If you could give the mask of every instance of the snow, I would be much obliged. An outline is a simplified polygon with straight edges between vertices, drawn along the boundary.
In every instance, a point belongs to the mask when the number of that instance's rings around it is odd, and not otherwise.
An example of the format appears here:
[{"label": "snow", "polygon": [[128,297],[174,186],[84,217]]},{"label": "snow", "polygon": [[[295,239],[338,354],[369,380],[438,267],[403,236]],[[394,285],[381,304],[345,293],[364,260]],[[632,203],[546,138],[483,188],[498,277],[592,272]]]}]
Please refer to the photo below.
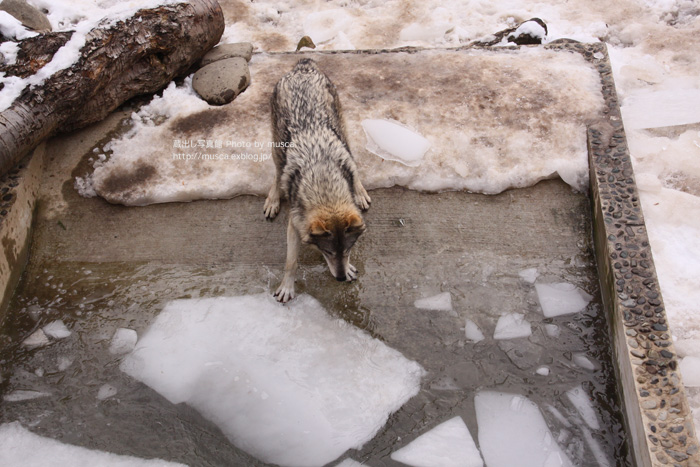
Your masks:
[{"label": "snow", "polygon": [[490,467],[539,467],[572,466],[571,462],[553,438],[537,405],[524,396],[490,391],[479,391],[475,397],[475,404],[478,427],[478,440],[485,463]]},{"label": "snow", "polygon": [[600,425],[598,419],[589,396],[581,386],[578,386],[567,391],[566,395],[569,400],[574,406],[581,416],[586,424],[593,430],[600,430]]},{"label": "snow", "polygon": [[508,37],[518,38],[522,35],[528,35],[534,38],[538,38],[542,40],[545,38],[546,34],[545,30],[540,24],[535,21],[525,21],[512,33]]},{"label": "snow", "polygon": [[530,336],[532,332],[530,323],[525,318],[523,314],[517,313],[509,313],[500,316],[497,322],[493,337],[498,340],[520,338]]},{"label": "snow", "polygon": [[434,296],[416,300],[414,303],[414,307],[421,309],[441,311],[452,311],[452,300],[450,292],[445,292]]},{"label": "snow", "polygon": [[563,282],[558,283],[541,283],[535,284],[538,300],[542,309],[544,316],[548,318],[563,315],[576,313],[586,308],[592,297],[572,284]]},{"label": "snow", "polygon": [[44,333],[49,337],[55,339],[63,339],[69,337],[72,333],[66,326],[62,320],[57,320],[48,324],[42,328]]},{"label": "snow", "polygon": [[358,449],[375,435],[390,415],[418,392],[423,370],[419,365],[344,321],[330,318],[318,301],[307,295],[298,296],[289,306],[281,306],[268,293],[259,295],[172,301],[165,307],[141,338],[137,347],[120,365],[123,371],[146,384],[175,404],[187,403],[218,426],[235,445],[267,463],[301,466],[322,465],[332,461],[351,448]]},{"label": "snow", "polygon": [[431,146],[429,141],[416,131],[396,121],[376,119],[368,119],[361,122],[367,138],[366,150],[386,160],[399,162],[410,167],[416,167],[420,165],[425,154]]},{"label": "snow", "polygon": [[61,467],[65,466],[78,467],[90,467],[94,466],[107,467],[183,467],[183,464],[174,463],[156,459],[145,460],[134,457],[109,453],[61,443],[56,440],[39,436],[27,430],[18,422],[0,424],[0,465],[6,466],[41,467]]},{"label": "snow", "polygon": [[700,387],[700,357],[692,356],[685,356],[680,362],[680,370],[683,377],[683,383],[688,387]]},{"label": "snow", "polygon": [[391,459],[414,467],[483,467],[483,460],[467,427],[461,417],[457,416],[439,425],[415,439],[405,446],[391,454]]},{"label": "snow", "polygon": [[115,332],[111,340],[109,348],[109,352],[116,355],[123,354],[130,352],[134,349],[138,340],[138,336],[135,330],[124,328],[118,328]]},{"label": "snow", "polygon": [[646,91],[637,91],[629,94],[621,108],[626,129],[643,129],[672,126],[700,122],[700,89],[692,88],[676,89],[662,90],[650,92]]},{"label": "snow", "polygon": [[465,335],[466,339],[472,342],[479,342],[485,339],[485,337],[483,333],[476,323],[469,319],[466,319],[465,324]]},{"label": "snow", "polygon": [[303,27],[305,35],[309,36],[316,45],[325,43],[337,37],[351,27],[352,23],[352,19],[344,9],[331,9],[309,14],[305,19],[303,23]]},{"label": "snow", "polygon": [[24,27],[20,21],[5,11],[0,11],[0,34],[6,38],[10,39],[21,40],[32,37],[37,36],[38,33],[31,31]]}]

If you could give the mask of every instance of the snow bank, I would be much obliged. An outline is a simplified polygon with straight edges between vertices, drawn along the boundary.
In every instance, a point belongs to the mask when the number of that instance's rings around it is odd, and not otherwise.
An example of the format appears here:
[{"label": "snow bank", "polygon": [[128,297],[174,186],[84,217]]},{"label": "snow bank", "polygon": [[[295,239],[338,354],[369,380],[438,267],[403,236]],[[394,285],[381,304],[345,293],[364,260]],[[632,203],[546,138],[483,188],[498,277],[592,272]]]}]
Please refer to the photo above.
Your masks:
[{"label": "snow bank", "polygon": [[153,388],[173,403],[187,403],[217,425],[233,444],[265,462],[294,466],[324,465],[351,448],[359,448],[374,436],[390,415],[418,392],[423,369],[416,363],[405,359],[401,354],[343,321],[331,319],[316,300],[306,295],[299,296],[291,305],[281,306],[268,294],[226,298],[182,300],[170,302],[142,337],[137,347],[122,363],[121,370]]}]

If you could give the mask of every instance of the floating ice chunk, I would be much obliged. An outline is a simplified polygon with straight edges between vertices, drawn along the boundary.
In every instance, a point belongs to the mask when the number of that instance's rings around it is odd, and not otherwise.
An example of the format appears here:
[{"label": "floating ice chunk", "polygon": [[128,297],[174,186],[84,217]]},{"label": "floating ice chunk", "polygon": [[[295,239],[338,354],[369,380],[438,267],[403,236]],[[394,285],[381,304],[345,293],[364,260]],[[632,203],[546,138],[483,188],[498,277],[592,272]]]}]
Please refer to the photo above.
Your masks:
[{"label": "floating ice chunk", "polygon": [[281,306],[268,294],[248,296],[170,301],[143,335],[137,347],[120,365],[123,371],[148,385],[173,403],[187,403],[218,426],[235,445],[265,462],[299,466],[326,465],[351,448],[359,448],[376,434],[390,415],[418,392],[424,370],[416,363],[344,321],[331,318],[316,300],[306,295],[298,296],[289,306]]},{"label": "floating ice chunk", "polygon": [[641,91],[631,94],[623,100],[621,110],[626,128],[635,129],[640,129],[673,126],[700,122],[700,89],[674,89],[655,91]]},{"label": "floating ice chunk", "polygon": [[574,353],[572,357],[573,362],[578,366],[587,370],[592,371],[596,370],[597,366],[583,353]]},{"label": "floating ice chunk", "polygon": [[452,311],[452,302],[451,295],[449,292],[445,292],[434,296],[416,300],[414,303],[414,307],[421,309],[433,310],[442,311]]},{"label": "floating ice chunk", "polygon": [[558,338],[560,334],[560,329],[557,325],[553,324],[545,324],[544,327],[545,327],[545,331],[547,335],[554,338]]},{"label": "floating ice chunk", "polygon": [[310,37],[317,45],[331,40],[347,29],[350,25],[352,20],[349,14],[344,9],[331,9],[309,14],[303,22],[304,33]]},{"label": "floating ice chunk", "polygon": [[417,132],[394,120],[388,120],[368,119],[361,122],[367,138],[366,150],[384,159],[399,162],[410,167],[416,167],[420,165],[425,154],[431,145],[429,141]]},{"label": "floating ice chunk", "polygon": [[532,284],[534,283],[539,275],[539,273],[536,268],[528,268],[530,269],[526,269],[519,272],[519,276],[525,281]]},{"label": "floating ice chunk", "polygon": [[570,422],[562,415],[560,411],[553,406],[548,404],[545,407],[562,425],[568,428],[572,426]]},{"label": "floating ice chunk", "polygon": [[684,385],[688,387],[700,387],[700,357],[690,356],[686,356],[680,362],[680,369],[683,379]]},{"label": "floating ice chunk", "polygon": [[572,467],[571,462],[553,438],[537,405],[522,396],[489,391],[481,391],[475,397],[475,404],[478,427],[478,437],[485,464],[489,467],[548,467],[563,466]]},{"label": "floating ice chunk", "polygon": [[581,428],[583,436],[591,451],[597,463],[598,467],[610,467],[611,465],[608,460],[603,450],[597,440],[594,439],[589,429],[585,426]]},{"label": "floating ice chunk", "polygon": [[97,398],[99,400],[104,400],[111,397],[115,396],[118,392],[116,388],[108,384],[105,384],[100,387],[98,391]]},{"label": "floating ice chunk", "polygon": [[134,457],[109,453],[61,443],[56,440],[39,436],[23,428],[19,422],[0,424],[0,465],[7,466],[85,466],[118,467],[185,467],[184,464],[169,462],[158,459],[141,459]]},{"label": "floating ice chunk", "polygon": [[552,283],[550,284],[536,284],[535,286],[539,302],[542,308],[545,317],[551,317],[575,313],[583,310],[592,299],[592,297],[572,284],[568,283]]},{"label": "floating ice chunk", "polygon": [[596,414],[589,396],[585,391],[582,386],[578,386],[566,392],[567,397],[577,410],[585,422],[591,429],[598,430],[600,427]]},{"label": "floating ice chunk", "polygon": [[136,345],[138,338],[136,331],[131,329],[124,328],[120,328],[116,330],[110,343],[109,352],[112,354],[124,354],[132,351]]},{"label": "floating ice chunk", "polygon": [[510,313],[501,316],[497,322],[494,334],[494,339],[512,339],[516,338],[527,337],[531,335],[531,326],[529,322],[525,320],[524,315],[519,313]]},{"label": "floating ice chunk", "polygon": [[465,328],[465,336],[467,340],[474,342],[479,342],[485,339],[484,335],[478,326],[472,320],[466,319]]},{"label": "floating ice chunk", "polygon": [[416,467],[480,467],[484,465],[480,454],[468,429],[461,417],[457,416],[437,426],[428,432],[423,434],[407,445],[391,454],[391,459]]},{"label": "floating ice chunk", "polygon": [[546,366],[541,366],[536,370],[536,374],[543,376],[548,376],[550,373],[550,369]]},{"label": "floating ice chunk", "polygon": [[57,367],[59,371],[64,371],[72,365],[73,361],[73,359],[69,357],[62,356],[57,358]]},{"label": "floating ice chunk", "polygon": [[29,390],[15,390],[5,395],[2,399],[6,402],[17,402],[29,400],[50,396],[50,393],[43,392],[39,391]]},{"label": "floating ice chunk", "polygon": [[38,329],[22,342],[22,346],[27,348],[32,349],[44,346],[50,343],[46,335],[42,329]]},{"label": "floating ice chunk", "polygon": [[69,337],[72,333],[66,326],[62,320],[57,320],[48,324],[42,328],[45,334],[49,337],[56,339],[61,339]]}]

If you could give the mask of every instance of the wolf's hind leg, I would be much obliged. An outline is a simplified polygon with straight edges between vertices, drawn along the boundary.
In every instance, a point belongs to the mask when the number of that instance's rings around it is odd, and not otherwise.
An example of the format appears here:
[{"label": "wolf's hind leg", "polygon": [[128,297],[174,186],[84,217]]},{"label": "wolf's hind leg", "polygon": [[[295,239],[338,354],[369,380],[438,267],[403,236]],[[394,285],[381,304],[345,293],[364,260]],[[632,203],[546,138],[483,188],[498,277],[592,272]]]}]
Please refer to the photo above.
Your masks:
[{"label": "wolf's hind leg", "polygon": [[264,205],[264,212],[265,216],[269,221],[275,218],[279,212],[280,208],[280,200],[281,196],[280,189],[280,170],[278,164],[275,162],[275,173],[273,182]]}]

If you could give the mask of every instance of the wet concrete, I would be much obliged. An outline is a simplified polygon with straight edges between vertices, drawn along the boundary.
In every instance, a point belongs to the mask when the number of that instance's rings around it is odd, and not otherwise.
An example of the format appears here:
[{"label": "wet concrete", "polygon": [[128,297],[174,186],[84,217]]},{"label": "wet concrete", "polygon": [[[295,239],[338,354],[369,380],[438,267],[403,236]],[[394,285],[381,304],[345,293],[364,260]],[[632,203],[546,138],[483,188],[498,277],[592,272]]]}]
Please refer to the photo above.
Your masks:
[{"label": "wet concrete", "polygon": [[[556,179],[494,196],[460,193],[426,194],[397,188],[372,191],[373,204],[366,216],[368,230],[355,247],[352,260],[361,273],[355,283],[338,283],[330,276],[319,253],[307,248],[302,253],[296,291],[315,296],[332,315],[349,321],[422,365],[427,371],[419,394],[393,415],[372,441],[346,455],[376,467],[400,465],[389,458],[389,454],[453,415],[462,416],[476,440],[478,431],[473,402],[476,389],[490,389],[522,394],[539,404],[555,439],[566,430],[570,434],[561,445],[577,466],[598,465],[581,433],[582,421],[563,393],[581,384],[594,402],[602,429],[592,433],[613,465],[630,465],[614,377],[606,320],[601,305],[593,251],[589,198]],[[120,122],[117,114],[102,125],[53,141],[49,147],[29,263],[2,326],[2,395],[21,389],[47,392],[51,395],[28,401],[2,403],[0,422],[18,421],[39,434],[86,447],[147,458],[156,457],[196,466],[263,465],[230,444],[216,427],[185,405],[174,405],[118,369],[120,358],[107,351],[114,331],[125,326],[141,334],[169,299],[272,292],[281,280],[285,251],[286,206],[274,223],[263,220],[263,198],[248,196],[225,200],[129,208],[78,196],[73,187],[73,176],[84,167],[92,147]],[[537,303],[534,287],[517,276],[521,270],[537,267],[542,282],[571,282],[595,297],[587,309],[578,314],[545,319]],[[510,312],[524,313],[533,330],[531,337],[499,342],[491,338],[498,316]],[[61,318],[73,332],[72,336],[30,351],[20,345],[35,329]],[[414,308],[414,300],[450,291],[455,312],[427,311]],[[465,318],[475,321],[487,337],[476,345],[464,339]],[[574,353],[584,353],[597,367],[591,372],[572,363]],[[117,395],[100,402],[97,391],[107,383],[117,389]],[[544,409],[548,403],[560,411],[571,428]],[[543,325],[557,324],[560,336],[550,338]],[[543,364],[552,370],[547,378],[534,373]]]}]

